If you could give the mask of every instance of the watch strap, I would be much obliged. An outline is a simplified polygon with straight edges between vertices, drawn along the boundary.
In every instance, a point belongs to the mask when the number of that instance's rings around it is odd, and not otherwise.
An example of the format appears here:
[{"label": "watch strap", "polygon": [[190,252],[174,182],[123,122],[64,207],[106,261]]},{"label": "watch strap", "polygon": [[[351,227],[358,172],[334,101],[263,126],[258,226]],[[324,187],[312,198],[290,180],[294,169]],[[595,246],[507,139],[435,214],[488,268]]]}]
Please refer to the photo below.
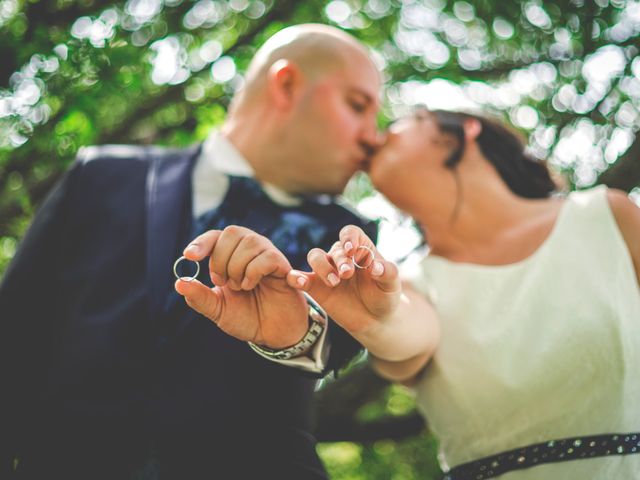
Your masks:
[{"label": "watch strap", "polygon": [[313,347],[324,331],[328,322],[328,317],[325,311],[306,292],[302,292],[308,304],[308,310],[309,328],[301,340],[294,345],[281,349],[274,349],[248,342],[249,346],[257,353],[269,359],[286,360],[299,356],[307,352]]}]

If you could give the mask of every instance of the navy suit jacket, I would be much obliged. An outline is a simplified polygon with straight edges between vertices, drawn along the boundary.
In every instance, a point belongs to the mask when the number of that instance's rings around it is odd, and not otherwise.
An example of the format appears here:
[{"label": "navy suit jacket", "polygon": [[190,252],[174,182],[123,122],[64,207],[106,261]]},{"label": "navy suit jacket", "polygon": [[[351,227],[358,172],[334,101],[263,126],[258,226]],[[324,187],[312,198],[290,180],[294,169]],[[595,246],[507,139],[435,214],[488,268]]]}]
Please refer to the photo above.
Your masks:
[{"label": "navy suit jacket", "polygon": [[[0,401],[0,451],[3,473],[13,469],[14,478],[152,478],[324,478],[311,434],[310,404],[316,378],[258,357],[246,344],[228,336],[193,311],[186,311],[177,330],[163,310],[173,287],[172,263],[184,246],[191,221],[191,172],[201,146],[178,150],[149,147],[109,146],[84,148],[75,163],[39,211],[0,285],[0,370],[4,387]],[[336,369],[359,350],[358,344],[334,323],[329,329],[332,348],[328,369]],[[344,224],[360,224],[374,237],[376,228],[337,204],[330,209],[336,228],[319,246],[328,248]]]}]

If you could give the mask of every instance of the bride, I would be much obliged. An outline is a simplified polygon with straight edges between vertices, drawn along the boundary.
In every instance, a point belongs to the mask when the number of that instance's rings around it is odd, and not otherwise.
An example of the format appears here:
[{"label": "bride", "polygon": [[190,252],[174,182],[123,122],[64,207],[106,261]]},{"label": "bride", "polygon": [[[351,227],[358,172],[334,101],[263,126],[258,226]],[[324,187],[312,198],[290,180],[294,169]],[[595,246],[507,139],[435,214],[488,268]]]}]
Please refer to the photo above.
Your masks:
[{"label": "bride", "polygon": [[623,192],[598,187],[561,197],[553,194],[555,187],[544,164],[528,157],[520,140],[500,123],[472,114],[424,110],[393,125],[384,147],[372,159],[369,174],[375,186],[393,203],[415,219],[430,250],[418,265],[417,274],[402,281],[395,265],[385,260],[359,228],[347,226],[328,253],[315,248],[308,256],[313,273],[294,271],[289,275],[289,285],[308,291],[329,314],[368,348],[375,369],[386,378],[413,385],[419,406],[439,440],[449,479],[596,479],[635,478],[640,469],[640,413],[640,294],[638,283],[640,268],[640,211]]}]

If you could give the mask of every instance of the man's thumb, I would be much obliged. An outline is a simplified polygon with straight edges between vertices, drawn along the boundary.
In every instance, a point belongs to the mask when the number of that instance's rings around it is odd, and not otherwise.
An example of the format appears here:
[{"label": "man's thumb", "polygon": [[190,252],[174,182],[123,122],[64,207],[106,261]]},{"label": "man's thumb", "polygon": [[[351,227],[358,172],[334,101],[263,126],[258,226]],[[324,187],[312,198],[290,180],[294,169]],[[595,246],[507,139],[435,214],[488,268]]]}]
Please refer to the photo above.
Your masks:
[{"label": "man's thumb", "polygon": [[184,296],[188,305],[199,313],[208,318],[217,324],[220,320],[221,308],[221,293],[218,288],[211,289],[197,280],[187,281],[179,279],[175,283],[175,288],[178,293]]}]

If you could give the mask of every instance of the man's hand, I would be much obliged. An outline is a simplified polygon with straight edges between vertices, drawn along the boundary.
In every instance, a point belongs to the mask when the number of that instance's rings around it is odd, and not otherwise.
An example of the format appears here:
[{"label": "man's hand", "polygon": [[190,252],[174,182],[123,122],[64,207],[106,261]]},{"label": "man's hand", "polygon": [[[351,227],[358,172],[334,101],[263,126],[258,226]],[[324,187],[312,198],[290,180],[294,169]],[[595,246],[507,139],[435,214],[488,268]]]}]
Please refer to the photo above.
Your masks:
[{"label": "man's hand", "polygon": [[[291,287],[305,290],[322,306],[330,317],[350,333],[357,335],[377,326],[394,312],[401,296],[401,286],[396,265],[386,261],[378,251],[373,243],[360,228],[349,224],[340,231],[339,239],[328,252],[318,249],[311,250],[308,255],[308,261],[313,271],[309,273],[292,270],[286,278]],[[357,268],[353,261],[352,255],[358,264],[368,268]],[[375,258],[370,258],[373,251]]]},{"label": "man's hand", "polygon": [[230,226],[222,230],[211,230],[194,239],[184,251],[184,256],[190,260],[197,261],[209,256],[209,269],[214,288],[209,288],[196,280],[190,281],[176,280],[175,291],[184,296],[189,306],[210,319],[221,329],[235,338],[276,349],[287,347],[295,344],[302,339],[308,328],[308,307],[302,292],[288,287],[285,276],[292,270],[288,260],[268,239],[244,227]]}]

